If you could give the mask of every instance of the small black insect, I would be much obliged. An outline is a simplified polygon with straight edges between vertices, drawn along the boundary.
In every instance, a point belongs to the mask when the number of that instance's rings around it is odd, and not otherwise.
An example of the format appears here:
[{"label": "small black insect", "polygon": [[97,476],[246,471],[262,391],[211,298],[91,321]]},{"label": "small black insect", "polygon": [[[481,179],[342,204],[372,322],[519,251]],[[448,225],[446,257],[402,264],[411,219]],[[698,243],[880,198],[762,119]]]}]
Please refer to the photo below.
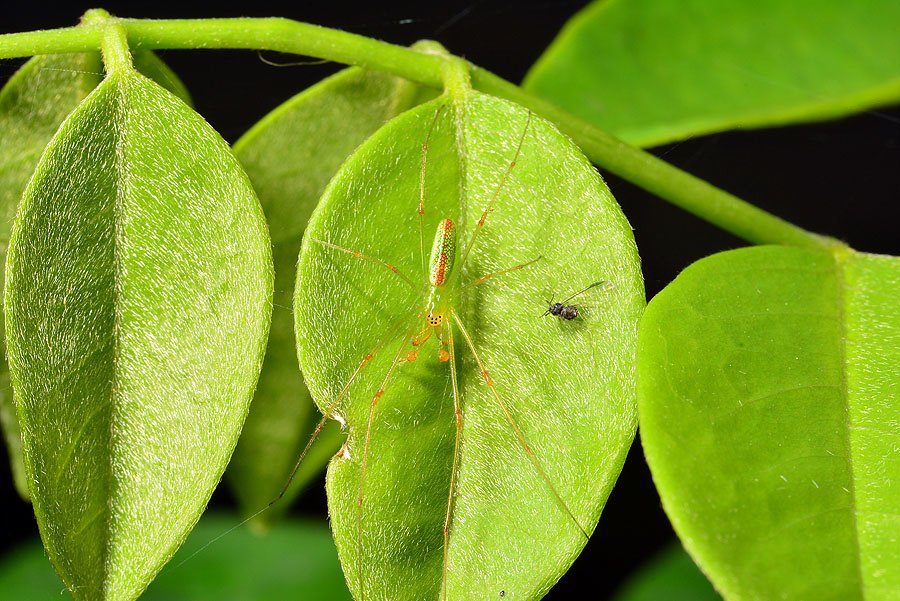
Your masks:
[{"label": "small black insect", "polygon": [[560,302],[547,301],[549,307],[542,316],[551,315],[556,316],[564,320],[573,320],[579,316],[579,308],[574,304],[568,304],[571,300],[596,287],[606,284],[606,281],[598,281],[575,293]]}]

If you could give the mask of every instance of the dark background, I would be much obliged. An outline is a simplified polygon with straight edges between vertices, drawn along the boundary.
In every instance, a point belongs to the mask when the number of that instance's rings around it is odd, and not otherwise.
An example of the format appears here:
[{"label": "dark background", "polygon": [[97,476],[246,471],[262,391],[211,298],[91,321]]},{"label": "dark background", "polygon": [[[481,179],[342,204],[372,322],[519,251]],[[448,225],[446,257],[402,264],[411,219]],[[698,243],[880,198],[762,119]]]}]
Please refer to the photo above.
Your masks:
[{"label": "dark background", "polygon": [[[863,251],[900,254],[898,224],[900,197],[900,109],[888,109],[828,123],[712,135],[654,149],[655,154],[777,215],[810,230],[832,235]],[[118,16],[155,18],[249,16],[282,16],[338,28],[404,45],[423,38],[437,39],[451,51],[518,83],[567,19],[587,2],[577,1],[372,2],[358,5],[337,0],[297,2],[289,6],[259,0],[252,2],[199,3],[159,1],[151,3],[105,2],[103,6]],[[548,600],[607,598],[628,574],[674,538],[636,441],[595,533],[579,559],[548,596]],[[333,64],[286,67],[266,66],[253,51],[162,51],[161,55],[191,90],[197,110],[231,143],[270,110],[299,91],[341,67]],[[648,299],[674,278],[680,270],[701,257],[746,244],[609,174],[603,174],[634,228],[643,263]],[[6,4],[0,11],[0,33],[73,25],[88,6],[69,3],[63,8],[32,2]],[[4,449],[0,454],[0,552],[38,533],[31,509],[14,494]],[[324,486],[319,482],[298,502],[295,513],[325,516]],[[5,82],[22,61],[0,61],[0,82]],[[218,491],[211,504],[221,507],[233,505],[226,491]],[[266,59],[288,62],[293,58],[267,53]]]}]

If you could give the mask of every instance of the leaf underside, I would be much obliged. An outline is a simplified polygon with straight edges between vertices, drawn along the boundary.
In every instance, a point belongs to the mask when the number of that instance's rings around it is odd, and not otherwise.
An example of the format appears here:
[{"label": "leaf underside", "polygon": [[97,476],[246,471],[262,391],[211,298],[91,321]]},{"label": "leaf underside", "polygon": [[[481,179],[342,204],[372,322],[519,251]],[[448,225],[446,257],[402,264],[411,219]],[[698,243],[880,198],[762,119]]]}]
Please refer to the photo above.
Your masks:
[{"label": "leaf underside", "polygon": [[[309,217],[330,179],[350,153],[389,119],[414,105],[423,91],[418,86],[384,73],[351,67],[298,94],[265,117],[234,145],[234,150],[255,188],[267,219],[273,243],[275,282],[272,323],[264,363],[251,409],[226,475],[245,515],[251,515],[269,504],[282,490],[318,418],[298,368],[293,320],[291,309],[301,237]],[[329,424],[302,463],[282,501],[256,518],[266,524],[289,506],[290,501],[318,475],[344,438],[336,424]]]},{"label": "leaf underside", "polygon": [[[2,292],[9,237],[19,201],[44,149],[63,121],[102,79],[102,69],[99,54],[65,54],[34,57],[24,64],[0,91],[0,296]],[[17,491],[24,499],[29,498],[21,452],[21,441],[4,352],[0,360],[0,422],[6,441]],[[135,68],[188,101],[187,93],[178,79],[152,52],[135,53]],[[0,338],[4,337],[2,319],[0,319]]]},{"label": "leaf underside", "polygon": [[900,281],[900,259],[852,252],[836,253],[781,247],[759,247],[718,254],[692,265],[650,303],[641,325],[638,366],[638,391],[643,445],[663,504],[684,545],[727,599],[896,599],[900,593],[900,516],[900,402],[900,306],[896,294]]},{"label": "leaf underside", "polygon": [[51,561],[76,599],[135,599],[178,546],[198,518],[221,475],[238,436],[261,361],[270,309],[271,257],[263,217],[248,181],[223,140],[181,101],[135,71],[127,70],[108,76],[67,119],[49,145],[24,195],[9,247],[6,312],[10,366],[22,432],[24,458],[37,521]]},{"label": "leaf underside", "polygon": [[[600,177],[578,151],[549,124],[508,102],[474,93],[456,105],[444,97],[399,116],[362,146],[336,175],[310,222],[300,259],[295,304],[300,362],[314,399],[323,412],[339,400],[333,416],[347,424],[348,443],[329,466],[327,485],[331,523],[348,583],[356,599],[420,600],[477,598],[538,599],[572,563],[598,519],[634,434],[633,363],[635,327],[643,306],[643,287],[631,230]],[[428,292],[424,269],[437,223],[446,217],[457,223],[460,233],[454,270],[443,294],[469,334],[511,418],[485,384],[479,367],[455,320],[443,340],[456,361],[440,362],[436,335],[421,345],[415,361],[400,364],[385,383],[391,363],[413,350],[410,339],[425,328],[423,308]],[[613,283],[594,298],[590,316],[569,322],[543,314],[551,297],[558,299],[600,279]],[[443,529],[448,507],[456,435],[451,364],[455,364],[462,416],[456,487],[453,493],[446,568]],[[320,239],[392,263],[414,283],[410,286],[385,267],[315,242]],[[461,257],[476,223],[496,193],[496,202],[465,263]],[[428,145],[424,185],[424,226],[421,240],[417,211],[425,139]],[[534,264],[462,290],[480,276],[539,258]],[[382,386],[385,391],[374,410],[368,449],[366,443],[372,401]],[[373,356],[340,395],[368,352]],[[529,455],[509,419],[515,422],[533,455]],[[515,167],[505,176],[521,143]]]},{"label": "leaf underside", "polygon": [[599,0],[574,17],[528,74],[526,88],[633,144],[650,146],[727,129],[780,125],[842,116],[900,100],[900,40],[895,26],[900,20],[900,3],[877,0],[736,1],[732,0]]}]

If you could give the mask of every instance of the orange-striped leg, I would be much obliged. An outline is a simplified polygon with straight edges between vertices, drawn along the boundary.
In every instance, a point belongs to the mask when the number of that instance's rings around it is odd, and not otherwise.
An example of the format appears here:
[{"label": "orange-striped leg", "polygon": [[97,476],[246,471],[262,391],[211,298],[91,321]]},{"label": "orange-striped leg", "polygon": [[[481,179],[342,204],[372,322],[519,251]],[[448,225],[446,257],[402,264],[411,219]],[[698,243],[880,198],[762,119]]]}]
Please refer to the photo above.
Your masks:
[{"label": "orange-striped leg", "polygon": [[372,427],[376,406],[385,393],[386,387],[391,377],[401,360],[406,343],[407,337],[404,338],[379,388],[373,396],[370,406],[360,472],[357,502],[358,510],[358,556],[357,560],[358,578],[360,593],[360,601],[364,601],[365,597],[363,574],[363,508],[364,484],[371,438]]},{"label": "orange-striped leg", "polygon": [[447,336],[449,351],[449,358],[454,405],[455,429],[455,439],[447,506],[443,532],[444,541],[442,579],[443,601],[447,601],[447,579],[450,526],[452,518],[453,503],[457,479],[457,473],[462,427],[462,416],[456,366],[455,349],[452,327],[448,320],[447,325]]},{"label": "orange-striped leg", "polygon": [[455,310],[450,309],[452,316],[467,343],[480,370],[484,380],[501,409],[506,419],[514,431],[516,436],[529,459],[552,493],[558,505],[587,540],[589,536],[584,528],[580,524],[551,481],[527,442],[522,432],[499,393],[485,365],[478,354],[472,339]]},{"label": "orange-striped leg", "polygon": [[525,137],[530,125],[532,117],[531,111],[529,111],[526,123],[519,138],[513,158],[503,175],[487,206],[484,210],[463,253],[462,258],[457,268],[460,270],[465,263],[469,253],[474,246],[477,236],[483,228],[489,214],[494,210],[494,206],[501,192],[505,186],[520,156]]},{"label": "orange-striped leg", "polygon": [[369,255],[315,238],[310,238],[311,241],[329,248],[340,251],[361,259],[381,265],[397,275],[413,290],[417,291],[418,289],[414,283],[394,265],[390,263]]},{"label": "orange-striped leg", "polygon": [[460,290],[470,288],[485,282],[494,277],[522,269],[531,265],[541,259],[542,255],[528,262],[520,264],[510,268],[487,274],[481,276],[475,280],[461,287]]}]

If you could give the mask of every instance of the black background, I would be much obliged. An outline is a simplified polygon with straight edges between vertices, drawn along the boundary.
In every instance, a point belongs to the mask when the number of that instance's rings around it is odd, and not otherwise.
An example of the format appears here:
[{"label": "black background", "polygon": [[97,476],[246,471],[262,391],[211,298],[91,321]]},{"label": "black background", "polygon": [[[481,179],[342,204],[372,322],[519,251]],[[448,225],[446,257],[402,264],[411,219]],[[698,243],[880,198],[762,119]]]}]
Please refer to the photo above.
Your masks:
[{"label": "black background", "polygon": [[[900,109],[887,109],[827,123],[712,135],[654,149],[655,154],[775,214],[808,229],[834,236],[863,251],[900,254],[898,227],[900,189]],[[338,28],[404,45],[423,38],[437,39],[450,50],[510,80],[519,81],[568,18],[586,3],[575,1],[372,2],[358,5],[337,0],[299,2],[289,5],[259,0],[252,2],[197,3],[162,1],[150,3],[106,2],[103,7],[120,16],[154,18],[248,16],[283,16]],[[606,599],[628,574],[674,537],[655,491],[637,440],[595,533],[584,552],[546,599]],[[264,64],[253,51],[165,51],[160,54],[190,88],[197,110],[231,143],[259,119],[293,94],[340,68],[332,64],[277,68]],[[643,263],[648,299],[674,278],[689,263],[709,254],[746,244],[619,179],[603,174],[634,228]],[[0,8],[0,33],[72,25],[88,6],[16,2]],[[14,495],[5,454],[0,457],[0,552],[38,533],[30,507]],[[295,512],[325,516],[324,485],[318,484],[300,500]],[[0,61],[0,81],[5,81],[23,61]],[[227,491],[216,492],[212,505],[231,506]],[[266,53],[267,59],[288,61],[292,58]]]}]

